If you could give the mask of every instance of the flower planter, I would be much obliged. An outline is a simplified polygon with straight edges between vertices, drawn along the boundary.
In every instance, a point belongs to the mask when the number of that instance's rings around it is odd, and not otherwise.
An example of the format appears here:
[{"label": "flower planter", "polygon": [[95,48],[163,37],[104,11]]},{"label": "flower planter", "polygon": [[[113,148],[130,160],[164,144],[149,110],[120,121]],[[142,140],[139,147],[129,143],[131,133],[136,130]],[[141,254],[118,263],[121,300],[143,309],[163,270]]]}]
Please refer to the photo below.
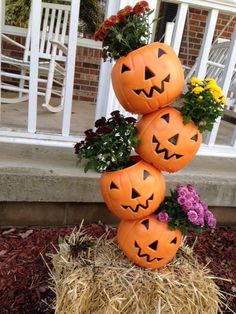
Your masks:
[{"label": "flower planter", "polygon": [[130,52],[127,56],[119,58],[112,70],[112,83],[116,96],[123,107],[130,112],[140,114],[146,114],[171,104],[182,92],[184,87],[184,77],[182,67],[180,61],[172,48],[166,44],[155,42]]},{"label": "flower planter", "polygon": [[132,221],[122,220],[118,227],[117,239],[120,247],[128,258],[136,264],[143,267],[157,269],[161,268],[169,262],[176,254],[181,243],[182,238],[182,234],[179,229],[169,231],[167,222],[161,222],[157,220],[155,215],[151,215],[143,219]]},{"label": "flower planter", "polygon": [[102,174],[100,182],[102,196],[107,206],[113,214],[117,216],[121,219],[138,219],[148,215],[155,211],[163,200],[165,195],[166,188],[164,179],[160,171],[144,161],[142,160],[129,167],[121,170],[110,172],[106,172]]},{"label": "flower planter", "polygon": [[191,122],[185,125],[183,123],[183,118],[179,111],[173,108],[167,107],[160,110],[143,116],[140,120],[137,125],[140,143],[136,148],[136,152],[146,161],[152,164],[157,168],[162,171],[175,172],[185,167],[193,158],[196,154],[202,142],[202,136],[195,124]]}]

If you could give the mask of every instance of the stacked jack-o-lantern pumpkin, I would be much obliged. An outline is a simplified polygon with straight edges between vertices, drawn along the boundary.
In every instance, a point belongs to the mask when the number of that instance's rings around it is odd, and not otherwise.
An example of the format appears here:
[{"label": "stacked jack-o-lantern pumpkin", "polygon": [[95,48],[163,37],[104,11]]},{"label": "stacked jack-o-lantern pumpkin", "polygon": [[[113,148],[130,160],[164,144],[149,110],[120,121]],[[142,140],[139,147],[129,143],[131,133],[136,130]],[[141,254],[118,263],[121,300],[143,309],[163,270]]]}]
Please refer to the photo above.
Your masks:
[{"label": "stacked jack-o-lantern pumpkin", "polygon": [[[119,171],[103,173],[101,177],[101,192],[105,202],[110,211],[122,220],[119,224],[117,237],[119,245],[127,257],[138,265],[149,268],[159,269],[171,260],[175,255],[181,243],[182,233],[178,230],[169,230],[167,223],[158,221],[154,213],[164,199],[166,190],[164,179],[161,171],[175,172],[186,166],[195,155],[201,143],[202,137],[195,125],[191,122],[186,125],[183,124],[183,118],[179,111],[170,106],[183,91],[184,83],[184,76],[180,61],[172,48],[162,43],[157,42],[142,46],[137,49],[119,57],[112,71],[112,82],[115,94],[120,103],[128,112],[142,115],[137,125],[139,141],[136,151],[141,158],[132,166]],[[140,12],[149,12],[147,1],[139,1],[134,8],[127,7],[105,21],[96,34],[96,38],[104,41],[103,46],[106,46],[109,36],[105,37],[105,26],[110,27],[116,23],[117,16],[123,18],[135,11],[138,17]]]}]

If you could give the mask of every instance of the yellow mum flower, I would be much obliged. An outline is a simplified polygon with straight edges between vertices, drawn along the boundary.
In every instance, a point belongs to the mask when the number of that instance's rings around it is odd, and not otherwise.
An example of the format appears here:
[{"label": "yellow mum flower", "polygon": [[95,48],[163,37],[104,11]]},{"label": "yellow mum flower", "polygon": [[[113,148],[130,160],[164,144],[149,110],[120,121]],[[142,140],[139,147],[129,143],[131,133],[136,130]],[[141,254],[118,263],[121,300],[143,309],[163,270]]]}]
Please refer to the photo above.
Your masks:
[{"label": "yellow mum flower", "polygon": [[203,84],[202,80],[199,79],[195,77],[193,77],[190,79],[190,83],[192,86],[201,85]]},{"label": "yellow mum flower", "polygon": [[221,102],[219,101],[218,101],[220,96],[221,96],[221,92],[219,92],[215,90],[210,92],[212,93],[212,94],[215,101],[217,102]]},{"label": "yellow mum flower", "polygon": [[203,90],[204,92],[204,88],[199,86],[194,88],[193,87],[192,92],[195,94],[200,94]]},{"label": "yellow mum flower", "polygon": [[226,97],[224,95],[220,98],[220,102],[224,105],[226,105]]},{"label": "yellow mum flower", "polygon": [[211,84],[217,85],[216,81],[212,78],[205,78],[205,80],[204,81],[208,83],[213,83]]}]

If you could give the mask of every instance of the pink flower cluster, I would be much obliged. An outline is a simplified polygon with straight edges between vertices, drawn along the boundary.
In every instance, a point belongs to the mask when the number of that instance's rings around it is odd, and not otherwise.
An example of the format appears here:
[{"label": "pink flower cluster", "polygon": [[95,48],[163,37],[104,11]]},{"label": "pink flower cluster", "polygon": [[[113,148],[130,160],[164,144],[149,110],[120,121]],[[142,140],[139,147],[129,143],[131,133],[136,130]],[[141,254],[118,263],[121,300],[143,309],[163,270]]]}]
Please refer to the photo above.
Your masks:
[{"label": "pink flower cluster", "polygon": [[212,229],[216,227],[216,220],[213,215],[211,211],[208,208],[207,204],[201,200],[194,187],[192,184],[182,185],[183,184],[179,185],[178,184],[177,190],[178,194],[177,203],[182,206],[183,211],[187,213],[188,220],[194,224],[203,227],[207,225]]}]

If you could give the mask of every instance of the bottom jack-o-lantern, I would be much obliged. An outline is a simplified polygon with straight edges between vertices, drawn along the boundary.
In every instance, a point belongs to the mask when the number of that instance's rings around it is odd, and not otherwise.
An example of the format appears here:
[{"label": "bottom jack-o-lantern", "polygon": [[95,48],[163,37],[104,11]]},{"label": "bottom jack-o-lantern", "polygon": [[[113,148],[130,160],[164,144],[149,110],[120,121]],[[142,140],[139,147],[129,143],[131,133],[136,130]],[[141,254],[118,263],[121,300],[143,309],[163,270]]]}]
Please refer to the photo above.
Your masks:
[{"label": "bottom jack-o-lantern", "polygon": [[121,221],[118,227],[117,239],[120,247],[128,258],[137,265],[147,268],[158,269],[162,267],[172,260],[176,253],[181,243],[182,237],[181,231],[177,229],[173,230],[169,230],[167,222],[159,222],[154,214],[141,219],[132,221],[124,220]]},{"label": "bottom jack-o-lantern", "polygon": [[175,172],[185,167],[195,156],[202,142],[202,135],[195,124],[191,121],[185,125],[183,123],[183,118],[180,112],[174,108],[166,107],[160,110],[143,116],[139,121],[137,125],[140,143],[136,148],[136,152],[146,161],[152,164],[160,170],[162,171]]},{"label": "bottom jack-o-lantern", "polygon": [[138,219],[149,215],[155,211],[163,200],[165,195],[166,187],[163,176],[159,170],[139,158],[137,162],[130,166],[121,170],[103,173],[100,182],[101,193],[106,204],[112,213],[121,219]]}]

